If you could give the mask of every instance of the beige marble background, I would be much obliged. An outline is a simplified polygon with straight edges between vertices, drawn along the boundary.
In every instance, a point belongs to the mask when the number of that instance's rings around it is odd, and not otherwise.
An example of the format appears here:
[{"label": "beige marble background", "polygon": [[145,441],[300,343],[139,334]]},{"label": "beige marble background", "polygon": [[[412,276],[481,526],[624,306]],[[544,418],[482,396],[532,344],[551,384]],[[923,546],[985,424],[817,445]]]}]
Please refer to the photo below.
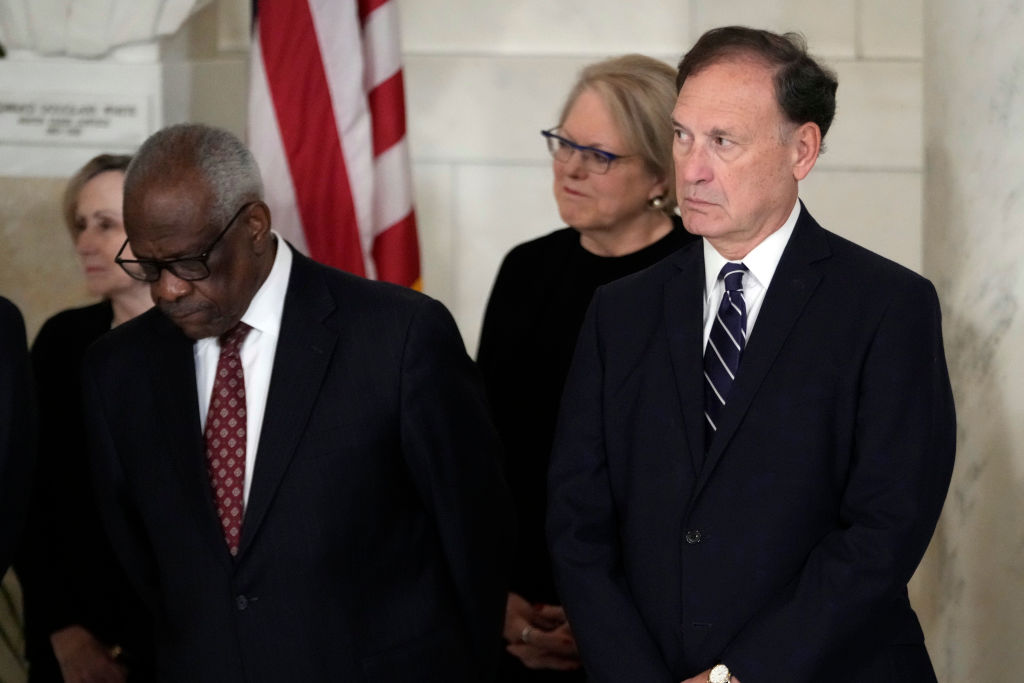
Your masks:
[{"label": "beige marble background", "polygon": [[65,182],[64,178],[34,178],[0,177],[0,293],[18,304],[25,317],[30,337],[34,334],[49,315],[68,306],[90,302],[75,257],[71,241],[61,215],[60,203]]},{"label": "beige marble background", "polygon": [[988,0],[978,3],[937,0],[927,5],[924,82],[925,120],[925,271],[935,282],[944,305],[946,346],[958,412],[958,459],[946,508],[928,556],[920,571],[919,603],[926,606],[933,658],[947,681],[1019,680],[1024,669],[1024,447],[1024,169],[1024,1]]}]

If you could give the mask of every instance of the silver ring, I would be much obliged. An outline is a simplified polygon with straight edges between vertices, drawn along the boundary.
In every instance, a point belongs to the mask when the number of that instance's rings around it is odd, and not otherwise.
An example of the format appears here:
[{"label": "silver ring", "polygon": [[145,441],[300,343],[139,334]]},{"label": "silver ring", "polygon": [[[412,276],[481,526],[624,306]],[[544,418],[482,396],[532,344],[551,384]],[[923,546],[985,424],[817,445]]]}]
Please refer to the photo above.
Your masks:
[{"label": "silver ring", "polygon": [[528,644],[530,641],[530,635],[533,629],[529,624],[523,627],[520,637],[522,642]]}]

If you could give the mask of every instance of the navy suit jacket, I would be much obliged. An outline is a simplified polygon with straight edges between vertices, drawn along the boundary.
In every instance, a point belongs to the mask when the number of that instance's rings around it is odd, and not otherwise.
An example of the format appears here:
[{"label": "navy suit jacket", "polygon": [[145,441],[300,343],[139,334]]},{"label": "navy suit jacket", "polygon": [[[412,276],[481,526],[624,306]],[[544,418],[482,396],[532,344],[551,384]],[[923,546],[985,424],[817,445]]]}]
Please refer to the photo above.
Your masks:
[{"label": "navy suit jacket", "polygon": [[935,679],[905,588],[934,530],[951,475],[955,442],[955,417],[942,344],[939,305],[932,284],[912,272],[824,230],[803,210],[765,297],[709,452],[704,446],[702,333],[704,272],[701,244],[688,246],[649,269],[600,289],[591,303],[565,392],[550,478],[549,534],[557,582],[592,680],[676,683],[723,661],[743,683],[834,681],[926,681]]},{"label": "navy suit jacket", "polygon": [[156,309],[114,330],[91,348],[84,368],[96,480],[113,545],[157,616],[158,675],[167,682],[394,681],[487,681],[496,667],[506,587],[504,548],[509,546],[508,496],[499,472],[498,442],[486,412],[481,386],[451,317],[441,304],[413,291],[336,272],[295,253],[238,556],[232,559],[222,536],[208,478],[194,371],[193,343]]},{"label": "navy suit jacket", "polygon": [[30,489],[30,479],[35,452],[34,400],[24,322],[17,306],[0,296],[0,578],[11,564],[26,520]]}]

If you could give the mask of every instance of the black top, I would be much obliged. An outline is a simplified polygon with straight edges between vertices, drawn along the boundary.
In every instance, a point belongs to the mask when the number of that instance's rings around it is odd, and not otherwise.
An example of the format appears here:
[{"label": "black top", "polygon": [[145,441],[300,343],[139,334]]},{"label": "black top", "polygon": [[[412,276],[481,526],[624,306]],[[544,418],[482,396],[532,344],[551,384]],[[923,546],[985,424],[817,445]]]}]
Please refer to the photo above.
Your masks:
[{"label": "black top", "polygon": [[24,322],[17,306],[0,296],[0,577],[5,572],[14,556],[22,532],[28,505],[28,494],[33,458],[35,432],[33,426],[34,415],[29,360]]},{"label": "black top", "polygon": [[42,327],[32,347],[32,362],[36,377],[39,412],[39,456],[31,516],[24,550],[16,565],[25,595],[26,645],[31,683],[58,683],[62,680],[49,640],[50,633],[75,623],[83,626],[106,645],[120,645],[133,681],[151,680],[153,664],[152,627],[144,609],[117,561],[103,529],[91,484],[80,383],[83,355],[90,344],[110,329],[113,317],[112,305],[107,301],[86,307],[64,311],[50,318]]},{"label": "black top", "polygon": [[697,237],[685,231],[679,218],[673,217],[673,230],[660,240],[639,251],[619,257],[601,257],[582,248],[577,230],[567,227],[513,248],[503,261],[488,302],[480,338],[478,362],[506,453],[506,472],[519,519],[519,544],[512,569],[510,588],[532,602],[560,604],[555,591],[545,537],[546,479],[560,397],[587,307],[595,290],[600,286],[650,266]]}]

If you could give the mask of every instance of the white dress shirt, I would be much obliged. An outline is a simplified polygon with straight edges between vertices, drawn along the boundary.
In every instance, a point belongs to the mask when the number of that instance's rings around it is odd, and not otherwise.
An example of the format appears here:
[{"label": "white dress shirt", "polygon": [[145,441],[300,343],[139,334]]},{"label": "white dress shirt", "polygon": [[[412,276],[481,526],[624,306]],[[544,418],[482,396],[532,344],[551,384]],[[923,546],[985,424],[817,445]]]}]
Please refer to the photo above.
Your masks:
[{"label": "white dress shirt", "polygon": [[[240,351],[244,374],[246,397],[246,459],[244,477],[243,502],[247,504],[266,404],[276,348],[279,336],[285,296],[291,271],[292,255],[290,248],[275,231],[276,251],[274,263],[267,278],[255,294],[242,318],[252,329],[244,341]],[[208,337],[194,342],[194,352],[200,423],[204,428],[220,353],[220,344],[217,337]]]},{"label": "white dress shirt", "polygon": [[[741,261],[748,269],[742,278],[743,295],[747,311],[747,337],[749,341],[766,292],[799,216],[801,205],[798,198],[789,216],[782,226],[753,248]],[[703,252],[706,282],[705,286],[703,343],[706,348],[717,310],[724,295],[724,282],[718,278],[721,269],[728,261],[703,237]]]}]

